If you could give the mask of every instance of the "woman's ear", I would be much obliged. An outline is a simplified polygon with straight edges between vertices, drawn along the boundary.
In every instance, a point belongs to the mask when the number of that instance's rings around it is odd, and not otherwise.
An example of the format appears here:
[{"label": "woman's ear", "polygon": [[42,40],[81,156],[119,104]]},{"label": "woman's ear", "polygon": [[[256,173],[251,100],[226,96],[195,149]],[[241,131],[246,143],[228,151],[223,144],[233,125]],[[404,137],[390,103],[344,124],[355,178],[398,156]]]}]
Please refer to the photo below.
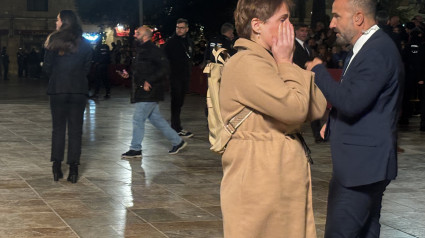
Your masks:
[{"label": "woman's ear", "polygon": [[253,31],[254,34],[260,34],[261,32],[261,26],[263,22],[259,19],[257,18],[253,18],[251,21],[251,27]]}]

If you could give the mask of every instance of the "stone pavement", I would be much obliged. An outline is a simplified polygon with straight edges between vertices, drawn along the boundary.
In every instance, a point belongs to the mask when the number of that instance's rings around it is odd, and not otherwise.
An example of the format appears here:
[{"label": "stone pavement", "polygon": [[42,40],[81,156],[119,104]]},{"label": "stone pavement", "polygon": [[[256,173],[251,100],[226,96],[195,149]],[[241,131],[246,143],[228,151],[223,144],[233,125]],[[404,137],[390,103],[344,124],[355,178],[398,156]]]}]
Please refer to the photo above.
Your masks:
[{"label": "stone pavement", "polygon": [[[129,101],[127,88],[113,87],[111,99],[94,101],[90,100],[86,108],[83,141],[83,150],[80,169],[80,178],[77,184],[72,184],[63,179],[55,183],[52,178],[50,157],[51,121],[48,98],[45,94],[47,81],[42,79],[18,79],[12,76],[9,81],[0,80],[0,237],[124,237],[217,238],[222,237],[222,224],[219,199],[219,186],[222,174],[220,157],[208,150],[207,125],[204,113],[204,98],[198,95],[188,95],[182,114],[183,126],[196,135],[188,140],[189,146],[176,155],[169,155],[170,144],[151,124],[147,123],[142,159],[122,160],[119,156],[127,150],[131,139],[132,115],[133,108]],[[400,129],[400,146],[406,150],[399,157],[399,177],[392,182],[385,193],[381,220],[382,226],[381,238],[400,238],[425,237],[425,132],[418,132],[419,118],[414,116],[409,126]],[[329,144],[315,144],[307,124],[304,131],[307,143],[311,146],[315,162],[312,168],[314,205],[318,236],[323,238],[328,181],[331,175]],[[159,105],[165,118],[169,119],[169,99]],[[68,167],[63,165],[65,179],[68,173]]]}]

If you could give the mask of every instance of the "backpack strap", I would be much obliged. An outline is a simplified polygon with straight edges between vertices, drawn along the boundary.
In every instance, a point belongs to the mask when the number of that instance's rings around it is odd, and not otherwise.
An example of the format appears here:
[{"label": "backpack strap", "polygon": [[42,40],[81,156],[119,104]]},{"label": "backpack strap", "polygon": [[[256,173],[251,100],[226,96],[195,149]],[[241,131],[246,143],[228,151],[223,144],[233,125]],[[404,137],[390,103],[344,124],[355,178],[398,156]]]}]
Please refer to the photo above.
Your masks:
[{"label": "backpack strap", "polygon": [[229,57],[226,51],[227,51],[227,49],[222,47],[217,50],[213,49],[212,54],[213,54],[215,58],[215,62],[217,63],[219,62],[223,64],[224,64],[226,60],[223,59],[220,55],[221,53],[226,52],[227,56],[226,59],[229,58]]},{"label": "backpack strap", "polygon": [[233,134],[235,133],[237,128],[251,115],[253,111],[250,109],[246,107],[245,107],[233,117],[231,118],[225,127],[226,131],[227,131],[231,134]]}]

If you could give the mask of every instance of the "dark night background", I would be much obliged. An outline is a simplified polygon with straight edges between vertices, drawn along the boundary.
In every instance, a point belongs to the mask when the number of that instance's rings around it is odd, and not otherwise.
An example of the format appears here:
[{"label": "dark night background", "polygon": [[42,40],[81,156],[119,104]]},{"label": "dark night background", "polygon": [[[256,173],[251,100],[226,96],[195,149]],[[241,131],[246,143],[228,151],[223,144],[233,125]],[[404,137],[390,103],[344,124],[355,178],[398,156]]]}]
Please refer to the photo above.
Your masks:
[{"label": "dark night background", "polygon": [[[196,29],[195,25],[200,25],[204,26],[206,37],[218,33],[221,25],[225,22],[233,22],[233,12],[236,6],[237,0],[216,0],[212,1],[198,0],[145,0],[143,5],[144,11],[144,24],[157,27],[164,35],[168,36],[174,33],[175,29],[175,23],[178,18],[184,18],[188,19],[192,30]],[[138,0],[124,0],[120,1],[112,0],[77,0],[77,6],[81,17],[84,22],[99,24],[100,22],[112,26],[118,23],[130,25],[133,28],[139,25]]]},{"label": "dark night background", "polygon": [[[207,39],[211,36],[219,33],[220,26],[226,22],[233,22],[233,12],[237,4],[237,0],[216,0],[212,1],[198,0],[144,0],[144,24],[157,27],[162,32],[164,36],[169,36],[174,33],[176,20],[181,17],[188,19],[192,33],[202,25]],[[76,0],[78,9],[81,17],[84,22],[98,24],[102,23],[106,25],[113,26],[119,23],[128,25],[133,29],[139,25],[139,0]],[[312,19],[298,19],[304,22],[304,20],[313,24],[318,21],[323,21],[326,25],[330,19],[325,16],[326,0],[313,0],[313,12]],[[401,0],[379,0],[380,9],[386,9],[392,15],[397,15],[403,17],[403,13],[397,9]],[[294,17],[305,15],[305,0],[293,0],[296,7],[291,11]]]}]

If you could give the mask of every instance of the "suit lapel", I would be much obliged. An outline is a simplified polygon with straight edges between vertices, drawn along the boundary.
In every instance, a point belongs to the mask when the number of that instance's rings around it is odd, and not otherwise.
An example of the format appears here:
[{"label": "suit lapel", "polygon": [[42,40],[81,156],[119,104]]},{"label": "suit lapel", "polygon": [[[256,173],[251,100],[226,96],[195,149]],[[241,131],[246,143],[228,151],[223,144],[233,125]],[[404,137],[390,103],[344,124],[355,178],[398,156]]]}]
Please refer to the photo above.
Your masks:
[{"label": "suit lapel", "polygon": [[[383,33],[382,29],[379,29],[368,39],[352,60],[350,64],[350,65],[354,66],[354,65],[358,58],[362,58],[363,54],[367,54],[368,49],[370,44],[374,41],[381,37],[381,34],[385,34],[387,33]],[[345,75],[349,74],[350,70],[352,67],[348,67],[349,58],[349,56],[351,57],[352,55],[347,55],[346,60],[344,63],[343,73],[342,75],[341,82]],[[349,51],[352,52],[352,51],[353,50]]]}]

